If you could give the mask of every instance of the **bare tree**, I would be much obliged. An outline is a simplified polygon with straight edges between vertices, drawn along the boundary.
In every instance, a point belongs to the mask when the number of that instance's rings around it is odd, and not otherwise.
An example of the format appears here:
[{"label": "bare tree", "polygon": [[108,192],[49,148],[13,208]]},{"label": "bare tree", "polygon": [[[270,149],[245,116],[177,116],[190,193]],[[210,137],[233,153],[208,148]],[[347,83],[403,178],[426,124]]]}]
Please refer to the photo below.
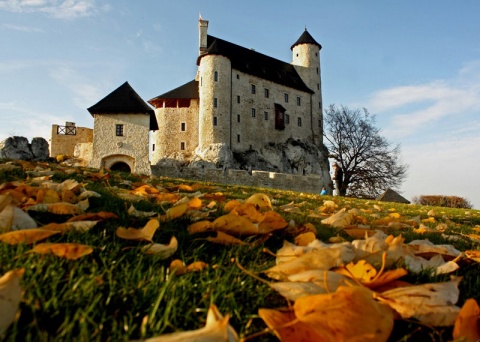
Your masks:
[{"label": "bare tree", "polygon": [[324,132],[330,157],[338,163],[343,172],[343,183],[339,192],[341,196],[350,195],[360,197],[376,197],[389,188],[395,189],[401,185],[407,174],[408,165],[400,163],[400,144],[392,147],[388,140],[380,135],[380,129],[375,126],[375,116],[370,114],[366,109],[353,111],[343,106],[340,109],[331,104],[325,111],[324,123],[326,128]]}]

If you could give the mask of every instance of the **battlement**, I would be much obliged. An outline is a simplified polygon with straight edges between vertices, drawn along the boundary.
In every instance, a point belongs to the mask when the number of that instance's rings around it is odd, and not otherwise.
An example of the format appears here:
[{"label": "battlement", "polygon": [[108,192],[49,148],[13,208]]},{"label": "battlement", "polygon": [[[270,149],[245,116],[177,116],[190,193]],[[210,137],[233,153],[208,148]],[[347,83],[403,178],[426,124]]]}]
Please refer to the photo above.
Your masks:
[{"label": "battlement", "polygon": [[250,173],[244,170],[240,170],[228,169],[226,170],[220,169],[182,168],[152,165],[152,175],[157,176],[164,176],[174,178],[180,178],[184,179],[235,185],[246,186],[263,187],[301,192],[318,194],[323,186],[327,186],[320,176],[316,175],[297,175],[255,170]]}]

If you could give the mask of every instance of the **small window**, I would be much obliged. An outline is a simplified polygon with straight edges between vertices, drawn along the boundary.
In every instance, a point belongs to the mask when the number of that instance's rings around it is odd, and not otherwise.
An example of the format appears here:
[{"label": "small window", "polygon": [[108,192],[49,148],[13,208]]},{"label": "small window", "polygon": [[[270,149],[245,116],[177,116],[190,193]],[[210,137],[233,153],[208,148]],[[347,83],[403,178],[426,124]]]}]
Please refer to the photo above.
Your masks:
[{"label": "small window", "polygon": [[302,105],[301,104],[301,98],[299,97],[297,97],[297,101],[296,101],[298,106]]},{"label": "small window", "polygon": [[269,89],[265,88],[264,93],[265,98],[269,98]]},{"label": "small window", "polygon": [[264,120],[268,120],[268,112],[265,111],[264,114]]},{"label": "small window", "polygon": [[186,149],[185,146],[185,142],[181,142],[180,144],[180,148],[181,150],[185,150]]},{"label": "small window", "polygon": [[239,74],[238,75],[237,73],[236,78],[239,79]]},{"label": "small window", "polygon": [[152,151],[155,151],[155,145],[153,142],[152,147]]},{"label": "small window", "polygon": [[318,120],[318,127],[321,128],[322,126],[322,120]]},{"label": "small window", "polygon": [[214,98],[214,108],[217,108],[218,104],[218,99],[216,98]]},{"label": "small window", "polygon": [[124,134],[124,129],[123,124],[116,124],[116,136],[123,136]]},{"label": "small window", "polygon": [[319,91],[320,87],[319,83],[317,83],[317,84],[317,88]]},{"label": "small window", "polygon": [[323,108],[322,107],[322,103],[320,101],[319,103],[319,109]]},{"label": "small window", "polygon": [[240,103],[240,97],[241,96],[237,95],[237,103]]},{"label": "small window", "polygon": [[302,125],[302,120],[300,117],[297,119],[297,123],[300,128]]},{"label": "small window", "polygon": [[237,142],[240,143],[240,134],[237,134]]},{"label": "small window", "polygon": [[200,86],[202,86],[203,80],[202,76],[200,79]]},{"label": "small window", "polygon": [[316,73],[319,74],[319,68],[317,66],[316,71]]},{"label": "small window", "polygon": [[216,70],[214,73],[214,81],[217,82],[218,80],[218,73]]},{"label": "small window", "polygon": [[213,125],[216,126],[217,126],[217,117],[213,117]]},{"label": "small window", "polygon": [[285,123],[288,124],[290,123],[289,116],[289,114],[285,114]]},{"label": "small window", "polygon": [[251,114],[253,118],[256,117],[256,109],[254,108],[251,109]]},{"label": "small window", "polygon": [[237,115],[237,122],[240,123],[240,115]]},{"label": "small window", "polygon": [[181,124],[181,131],[184,131],[182,132],[186,131],[186,124],[187,123],[183,122]]},{"label": "small window", "polygon": [[251,86],[251,92],[252,94],[256,94],[256,87],[253,83]]},{"label": "small window", "polygon": [[288,103],[289,99],[289,97],[287,93],[285,93],[284,96],[285,102]]}]

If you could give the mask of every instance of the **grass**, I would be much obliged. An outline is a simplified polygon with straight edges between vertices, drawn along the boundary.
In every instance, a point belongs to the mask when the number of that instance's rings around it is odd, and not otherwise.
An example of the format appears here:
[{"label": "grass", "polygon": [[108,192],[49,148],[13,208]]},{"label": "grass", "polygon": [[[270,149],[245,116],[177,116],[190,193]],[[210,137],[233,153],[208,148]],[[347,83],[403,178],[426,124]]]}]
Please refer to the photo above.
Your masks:
[{"label": "grass", "polygon": [[[235,259],[251,272],[258,273],[274,265],[274,258],[264,252],[264,247],[276,252],[286,239],[292,241],[292,237],[286,230],[277,232],[263,242],[249,246],[228,247],[211,243],[203,239],[204,235],[189,236],[185,228],[191,223],[186,217],[164,222],[155,234],[153,241],[167,244],[172,234],[178,239],[179,247],[173,258],[179,258],[187,264],[200,259],[210,265],[206,270],[178,276],[169,273],[168,266],[172,259],[162,260],[155,256],[142,254],[139,249],[144,245],[120,239],[114,234],[118,226],[142,228],[148,219],[128,216],[127,210],[131,203],[118,197],[115,190],[124,186],[124,179],[133,182],[148,182],[157,186],[174,190],[180,184],[190,184],[203,193],[221,193],[228,199],[245,199],[258,191],[270,195],[275,208],[293,201],[301,204],[299,213],[291,214],[280,212],[287,221],[294,220],[297,224],[310,222],[317,228],[317,238],[325,241],[336,234],[352,241],[345,233],[322,225],[321,219],[309,217],[310,213],[319,208],[325,199],[334,200],[339,207],[371,209],[375,201],[324,196],[268,189],[193,182],[179,179],[158,178],[146,179],[128,174],[114,173],[110,179],[93,181],[88,178],[88,169],[67,170],[56,165],[40,165],[57,170],[51,179],[58,182],[71,178],[84,183],[87,189],[101,193],[101,198],[91,198],[89,212],[108,211],[116,214],[119,218],[102,221],[87,233],[71,232],[49,238],[49,242],[74,242],[94,246],[94,253],[76,260],[68,260],[49,255],[27,253],[31,246],[0,244],[0,276],[11,269],[24,268],[25,272],[21,282],[24,293],[15,321],[1,337],[6,341],[124,341],[141,339],[181,330],[192,330],[204,326],[209,304],[216,304],[222,313],[231,315],[230,323],[242,337],[247,337],[267,328],[257,314],[259,308],[275,308],[287,306],[287,301],[264,284],[244,273],[234,264]],[[430,208],[441,214],[439,221],[448,223],[447,234],[471,234],[473,226],[480,225],[480,212],[475,210],[436,208],[382,202],[384,214],[393,209],[407,218],[426,218]],[[413,321],[397,321],[389,341],[450,341],[452,328],[433,328],[423,326]],[[464,276],[460,286],[460,306],[468,298],[474,298],[480,303],[480,266],[476,263],[466,263],[454,274]],[[435,244],[451,244],[460,250],[479,249],[479,242],[471,239],[448,240],[439,233],[418,235],[410,231],[392,231],[393,235],[402,233],[408,241],[427,238]],[[164,214],[169,205],[160,205],[144,200],[134,204],[136,209]],[[68,216],[38,213],[30,215],[41,225],[52,222],[64,222]],[[20,170],[0,174],[0,184],[25,179],[28,173]],[[425,274],[409,275],[405,279],[414,283],[447,280],[448,275],[434,277]],[[250,340],[255,341],[277,341],[272,334],[266,333]],[[214,215],[219,216],[223,213],[221,205]],[[22,164],[24,170],[30,166]]]}]

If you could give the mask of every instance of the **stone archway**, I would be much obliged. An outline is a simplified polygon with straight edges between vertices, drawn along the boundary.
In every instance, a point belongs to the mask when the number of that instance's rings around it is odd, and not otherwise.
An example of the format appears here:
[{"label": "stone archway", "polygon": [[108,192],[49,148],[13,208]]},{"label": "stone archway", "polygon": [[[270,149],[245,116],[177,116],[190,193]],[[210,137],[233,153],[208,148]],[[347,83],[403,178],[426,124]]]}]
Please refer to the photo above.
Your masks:
[{"label": "stone archway", "polygon": [[136,169],[135,168],[135,158],[125,155],[111,155],[104,157],[102,160],[102,165],[107,169],[114,171],[131,172]]},{"label": "stone archway", "polygon": [[111,165],[109,169],[112,171],[118,171],[122,172],[131,173],[131,169],[129,165],[127,163],[123,162],[119,161],[121,162],[117,162],[112,165]]}]

